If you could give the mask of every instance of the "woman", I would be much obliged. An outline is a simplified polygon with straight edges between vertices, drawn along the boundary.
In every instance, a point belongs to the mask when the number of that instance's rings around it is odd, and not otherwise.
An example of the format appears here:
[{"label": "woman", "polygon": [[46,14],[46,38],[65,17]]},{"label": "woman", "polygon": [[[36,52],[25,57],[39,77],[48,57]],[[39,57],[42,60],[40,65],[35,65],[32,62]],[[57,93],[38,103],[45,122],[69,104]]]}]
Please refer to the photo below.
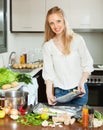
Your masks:
[{"label": "woman", "polygon": [[[91,56],[86,46],[84,39],[80,35],[73,32],[69,27],[65,18],[63,10],[58,7],[52,7],[48,12],[46,17],[45,26],[45,42],[43,46],[43,58],[44,62],[43,67],[43,77],[45,81],[46,87],[46,91],[48,103],[50,105],[55,105],[56,101],[56,98],[64,95],[70,92],[74,89],[76,88],[83,93],[81,96],[75,99],[70,102],[67,103],[72,104],[82,105],[87,104],[88,98],[88,88],[86,84],[86,80],[93,70],[93,61]],[[54,87],[54,91],[53,93],[53,89]]]}]

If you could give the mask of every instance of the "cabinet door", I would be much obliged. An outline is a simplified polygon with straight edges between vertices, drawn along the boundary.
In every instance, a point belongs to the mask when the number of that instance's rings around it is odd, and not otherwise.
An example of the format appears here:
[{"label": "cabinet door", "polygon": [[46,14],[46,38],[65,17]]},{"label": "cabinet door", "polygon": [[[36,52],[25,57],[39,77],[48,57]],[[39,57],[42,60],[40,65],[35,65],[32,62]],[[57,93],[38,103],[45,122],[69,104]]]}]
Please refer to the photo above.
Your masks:
[{"label": "cabinet door", "polygon": [[46,13],[47,11],[47,10],[54,6],[58,6],[62,8],[63,9],[65,13],[70,26],[74,29],[103,29],[103,13],[102,15],[103,9],[103,0],[46,0]]},{"label": "cabinet door", "polygon": [[46,14],[47,12],[50,8],[51,8],[55,6],[57,6],[61,8],[62,8],[65,13],[67,19],[69,22],[70,9],[70,1],[68,0],[46,0]]},{"label": "cabinet door", "polygon": [[44,31],[44,27],[45,13],[45,0],[11,0],[11,4],[10,2],[11,8],[11,31],[14,32],[35,32]]},{"label": "cabinet door", "polygon": [[69,0],[70,2],[70,23],[72,27],[73,28],[77,28],[81,29],[79,28],[94,29],[100,29],[102,28],[103,30],[103,13],[102,15],[103,9],[103,0]]}]

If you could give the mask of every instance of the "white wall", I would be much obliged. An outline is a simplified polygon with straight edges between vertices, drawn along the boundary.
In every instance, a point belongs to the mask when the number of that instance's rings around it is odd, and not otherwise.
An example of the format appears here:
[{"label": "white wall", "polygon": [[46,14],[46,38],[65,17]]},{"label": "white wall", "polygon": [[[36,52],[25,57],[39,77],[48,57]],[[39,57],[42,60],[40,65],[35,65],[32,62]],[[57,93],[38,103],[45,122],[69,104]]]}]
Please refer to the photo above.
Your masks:
[{"label": "white wall", "polygon": [[[41,48],[44,38],[44,34],[42,33],[12,33],[10,32],[9,15],[10,17],[9,12],[9,0],[7,0],[8,4],[6,5],[8,5],[7,10],[7,18],[8,26],[7,24],[8,32],[7,30],[8,35],[7,40],[8,48],[8,52],[6,53],[0,54],[0,68],[2,65],[2,56],[4,60],[4,65],[7,66],[8,62],[8,57],[11,52],[14,51],[18,54],[16,55],[20,55],[20,52],[24,50],[29,53],[30,52],[36,52],[35,57],[36,58],[42,58]],[[80,33],[84,38],[91,53],[94,60],[94,63],[97,64],[97,63],[99,64],[103,64],[103,50],[102,52],[103,46],[103,33],[98,33],[98,32],[96,33]]]},{"label": "white wall", "polygon": [[94,64],[103,64],[103,33],[99,32],[92,32],[90,33],[80,33],[84,38],[86,42],[88,48],[93,58],[94,62]]}]

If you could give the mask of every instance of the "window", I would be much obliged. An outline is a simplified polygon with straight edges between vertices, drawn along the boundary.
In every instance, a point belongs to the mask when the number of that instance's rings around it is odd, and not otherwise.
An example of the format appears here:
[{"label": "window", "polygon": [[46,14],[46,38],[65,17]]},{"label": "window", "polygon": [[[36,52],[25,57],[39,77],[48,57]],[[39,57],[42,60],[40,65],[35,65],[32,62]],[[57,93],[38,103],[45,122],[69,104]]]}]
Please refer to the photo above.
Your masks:
[{"label": "window", "polygon": [[7,50],[7,22],[6,15],[7,3],[6,5],[7,1],[5,0],[0,0],[0,53],[6,52]]}]

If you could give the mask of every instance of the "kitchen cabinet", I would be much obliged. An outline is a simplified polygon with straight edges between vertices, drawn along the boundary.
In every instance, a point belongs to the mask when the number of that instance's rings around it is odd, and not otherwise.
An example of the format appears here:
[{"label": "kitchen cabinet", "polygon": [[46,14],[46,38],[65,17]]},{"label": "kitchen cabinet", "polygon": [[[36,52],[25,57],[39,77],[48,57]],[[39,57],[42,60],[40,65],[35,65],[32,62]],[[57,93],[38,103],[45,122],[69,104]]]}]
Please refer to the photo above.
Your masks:
[{"label": "kitchen cabinet", "polygon": [[78,29],[103,29],[103,14],[102,16],[103,8],[103,0],[78,0],[74,1],[76,0],[69,0],[70,2],[70,17],[69,15],[70,20],[70,24],[72,28],[76,29],[80,28]]},{"label": "kitchen cabinet", "polygon": [[62,8],[63,9],[65,13],[70,26],[74,29],[103,29],[103,14],[102,16],[103,8],[103,1],[101,0],[75,0],[77,1],[73,0],[55,0],[57,1],[53,0],[52,1],[50,0],[46,0],[46,13],[47,11],[47,10],[54,6],[58,6]]},{"label": "kitchen cabinet", "polygon": [[45,0],[10,0],[10,15],[11,19],[10,24],[11,24],[10,28],[11,32],[35,32],[44,31],[44,27],[45,13]]},{"label": "kitchen cabinet", "polygon": [[103,14],[102,16],[103,8],[103,0],[75,0],[37,0],[39,1],[33,0],[14,0],[10,0],[11,9],[10,10],[10,26],[11,24],[10,28],[11,32],[44,32],[45,19],[47,12],[50,8],[54,6],[58,6],[61,7],[64,11],[66,15],[68,21],[71,28],[76,29],[82,29],[80,30],[86,29],[90,30],[94,29],[101,30],[103,31]]},{"label": "kitchen cabinet", "polygon": [[47,12],[50,8],[51,8],[55,6],[57,6],[63,9],[65,13],[68,20],[69,20],[70,10],[70,1],[68,0],[55,0],[57,1],[53,0],[46,0],[46,14]]}]

